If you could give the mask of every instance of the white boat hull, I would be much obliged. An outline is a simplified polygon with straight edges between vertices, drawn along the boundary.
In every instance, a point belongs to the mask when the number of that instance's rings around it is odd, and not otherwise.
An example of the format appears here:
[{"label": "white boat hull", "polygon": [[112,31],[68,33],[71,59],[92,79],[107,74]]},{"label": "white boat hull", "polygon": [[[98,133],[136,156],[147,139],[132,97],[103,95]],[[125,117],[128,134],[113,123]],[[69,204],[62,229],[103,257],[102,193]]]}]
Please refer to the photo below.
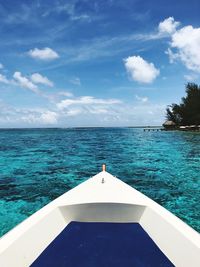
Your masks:
[{"label": "white boat hull", "polygon": [[175,266],[186,267],[196,267],[200,266],[200,235],[194,230],[168,211],[150,199],[107,172],[103,171],[55,200],[31,216],[5,235],[0,240],[0,267],[21,267],[30,266],[41,253],[58,235],[71,221],[88,222],[138,222],[167,257]]}]

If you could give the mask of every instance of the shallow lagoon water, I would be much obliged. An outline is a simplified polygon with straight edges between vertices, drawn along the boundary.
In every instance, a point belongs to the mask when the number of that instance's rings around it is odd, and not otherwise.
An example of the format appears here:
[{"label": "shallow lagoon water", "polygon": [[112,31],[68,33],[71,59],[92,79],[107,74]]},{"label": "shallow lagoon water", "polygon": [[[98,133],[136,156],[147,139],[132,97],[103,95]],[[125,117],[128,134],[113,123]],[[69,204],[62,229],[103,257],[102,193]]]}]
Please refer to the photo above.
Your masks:
[{"label": "shallow lagoon water", "polygon": [[107,163],[107,170],[127,183],[156,201],[175,214],[195,229],[200,232],[200,151],[200,133],[170,131],[166,132],[145,132],[141,129],[129,128],[75,128],[73,129],[20,129],[0,130],[0,235],[4,234],[43,206],[62,194],[100,171],[103,163]]}]

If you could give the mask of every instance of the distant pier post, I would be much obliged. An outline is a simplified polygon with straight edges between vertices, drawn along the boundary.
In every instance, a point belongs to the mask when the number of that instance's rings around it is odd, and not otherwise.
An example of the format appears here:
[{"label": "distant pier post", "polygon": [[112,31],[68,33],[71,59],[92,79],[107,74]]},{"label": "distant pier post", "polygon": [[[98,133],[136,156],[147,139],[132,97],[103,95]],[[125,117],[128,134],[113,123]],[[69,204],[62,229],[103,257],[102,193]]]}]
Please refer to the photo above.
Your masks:
[{"label": "distant pier post", "polygon": [[157,131],[161,131],[164,130],[160,127],[146,127],[142,129],[144,130],[143,131],[147,132],[145,131],[149,132],[154,131],[152,132],[156,131],[159,132]]}]

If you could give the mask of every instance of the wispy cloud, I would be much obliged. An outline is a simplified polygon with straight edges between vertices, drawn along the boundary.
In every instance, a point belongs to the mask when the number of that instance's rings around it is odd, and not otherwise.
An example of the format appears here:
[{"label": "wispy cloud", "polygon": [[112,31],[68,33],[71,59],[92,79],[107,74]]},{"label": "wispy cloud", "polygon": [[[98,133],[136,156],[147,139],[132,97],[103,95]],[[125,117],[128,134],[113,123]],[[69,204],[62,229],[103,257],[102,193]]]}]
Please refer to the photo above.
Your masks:
[{"label": "wispy cloud", "polygon": [[73,97],[73,94],[71,92],[67,91],[60,91],[59,90],[58,95],[66,97]]},{"label": "wispy cloud", "polygon": [[16,9],[15,9],[10,12],[6,12],[6,9],[4,8],[1,13],[3,22],[7,24],[15,24],[17,25],[25,22],[32,18],[33,20],[32,12],[32,8],[35,6],[31,5],[21,4],[22,5],[18,5]]},{"label": "wispy cloud", "polygon": [[135,95],[135,97],[139,102],[144,103],[148,102],[148,97],[141,97],[137,95]]},{"label": "wispy cloud", "polygon": [[70,83],[72,83],[72,84],[80,86],[81,85],[81,81],[79,77],[72,77],[74,78],[70,79]]},{"label": "wispy cloud", "polygon": [[46,17],[52,14],[59,14],[57,15],[65,14],[69,20],[74,21],[82,21],[91,22],[94,18],[94,16],[88,14],[84,12],[84,13],[77,9],[77,7],[78,1],[70,1],[72,2],[65,3],[61,3],[57,2],[56,4],[51,7],[47,7],[49,8],[41,15],[44,17]]},{"label": "wispy cloud", "polygon": [[0,75],[0,82],[2,83],[9,84],[10,82],[5,75],[1,74]]},{"label": "wispy cloud", "polygon": [[193,82],[197,79],[198,79],[198,75],[194,73],[190,73],[192,74],[188,74],[184,75],[184,78],[186,81]]},{"label": "wispy cloud", "polygon": [[33,83],[37,84],[41,84],[46,85],[52,87],[54,86],[53,82],[51,81],[46,77],[41,75],[42,74],[37,73],[33,73],[31,76],[31,79]]},{"label": "wispy cloud", "polygon": [[82,97],[71,99],[67,99],[63,100],[59,103],[57,105],[58,109],[62,109],[60,110],[70,107],[68,106],[77,105],[105,105],[120,104],[121,102],[121,100],[115,99],[104,99],[96,98],[92,96],[82,96]]},{"label": "wispy cloud", "polygon": [[130,35],[124,35],[112,37],[108,36],[105,36],[97,38],[90,39],[90,42],[86,41],[82,41],[78,43],[73,46],[69,46],[65,45],[62,49],[60,46],[60,51],[62,51],[62,56],[60,59],[59,63],[50,66],[46,66],[40,71],[45,70],[56,69],[60,67],[74,63],[93,61],[102,58],[106,58],[106,59],[124,54],[125,51],[130,50],[130,45],[135,52],[138,53],[142,52],[148,49],[148,46],[141,45],[141,42],[146,42],[150,40],[156,40],[164,37],[152,34],[132,34]]},{"label": "wispy cloud", "polygon": [[18,84],[22,87],[32,91],[35,93],[39,93],[39,89],[38,89],[37,85],[36,85],[30,81],[27,77],[23,76],[22,76],[21,72],[18,72],[18,71],[14,73],[13,76],[13,77]]}]

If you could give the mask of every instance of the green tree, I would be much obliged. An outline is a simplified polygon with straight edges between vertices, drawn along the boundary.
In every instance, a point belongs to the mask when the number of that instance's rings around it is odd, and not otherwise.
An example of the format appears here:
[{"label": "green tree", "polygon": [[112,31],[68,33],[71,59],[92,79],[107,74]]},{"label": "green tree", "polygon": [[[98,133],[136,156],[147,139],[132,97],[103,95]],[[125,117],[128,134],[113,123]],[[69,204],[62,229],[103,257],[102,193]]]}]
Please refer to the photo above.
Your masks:
[{"label": "green tree", "polygon": [[167,107],[166,111],[166,115],[167,119],[172,121],[178,125],[200,125],[200,86],[194,83],[188,83],[186,86],[186,97],[183,97],[180,104],[173,104]]}]

